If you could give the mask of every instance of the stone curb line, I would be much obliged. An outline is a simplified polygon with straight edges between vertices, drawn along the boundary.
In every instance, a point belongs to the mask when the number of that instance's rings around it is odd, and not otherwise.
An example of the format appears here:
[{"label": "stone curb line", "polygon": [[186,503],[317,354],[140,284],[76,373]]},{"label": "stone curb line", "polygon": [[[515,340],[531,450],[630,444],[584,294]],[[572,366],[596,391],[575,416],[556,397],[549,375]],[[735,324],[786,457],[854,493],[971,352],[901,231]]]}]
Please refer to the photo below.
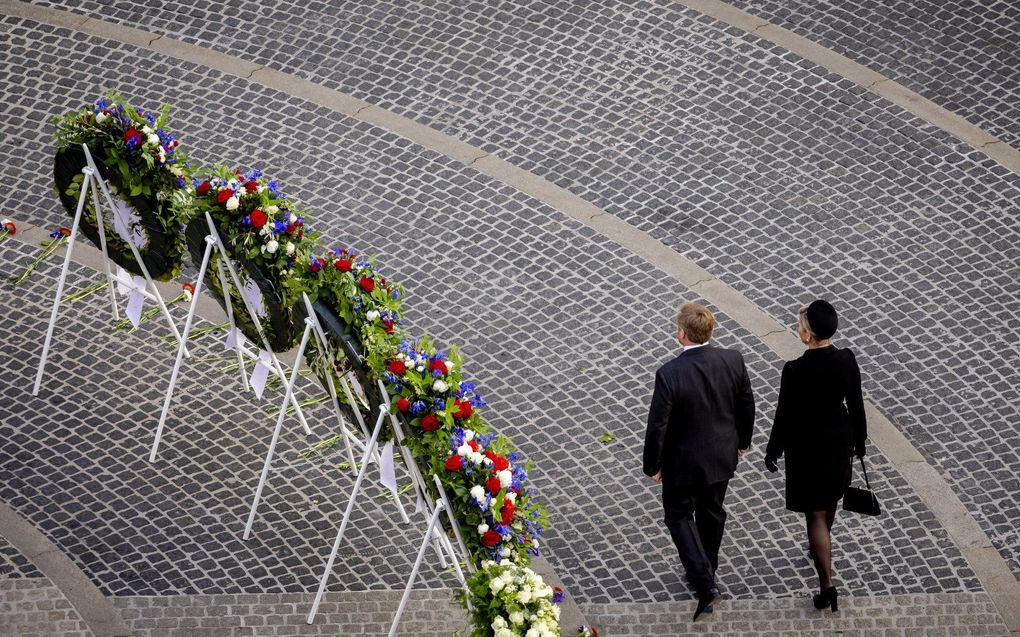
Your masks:
[{"label": "stone curb line", "polygon": [[[638,255],[704,298],[761,340],[783,359],[798,357],[804,349],[796,336],[784,325],[760,309],[739,292],[651,236],[551,182],[484,151],[434,129],[351,96],[271,68],[171,38],[15,0],[0,0],[0,12],[72,29],[144,48],[221,71],[292,95],[403,136],[420,145],[449,156],[494,179],[515,188],[591,228]],[[1009,567],[948,484],[901,433],[873,404],[866,402],[871,439],[920,496],[960,548],[1012,632],[1020,635],[1020,585]],[[917,94],[817,44],[715,0],[673,0],[747,31],[752,31],[802,56],[839,74],[851,73],[848,78],[899,104],[907,110],[959,136],[1020,175],[1020,152]],[[871,75],[896,88],[886,96],[874,89],[879,82],[864,83]],[[957,123],[960,132],[946,127]]]},{"label": "stone curb line", "polygon": [[0,534],[21,553],[60,590],[96,637],[131,637],[131,632],[118,611],[82,570],[53,543],[31,524],[25,520],[6,504],[0,501]]},{"label": "stone curb line", "polygon": [[1012,172],[1020,174],[1020,151],[958,115],[885,76],[834,51],[793,32],[719,0],[671,0],[676,3],[730,25],[745,32],[784,48],[802,58],[853,82],[939,128],[990,157]]}]

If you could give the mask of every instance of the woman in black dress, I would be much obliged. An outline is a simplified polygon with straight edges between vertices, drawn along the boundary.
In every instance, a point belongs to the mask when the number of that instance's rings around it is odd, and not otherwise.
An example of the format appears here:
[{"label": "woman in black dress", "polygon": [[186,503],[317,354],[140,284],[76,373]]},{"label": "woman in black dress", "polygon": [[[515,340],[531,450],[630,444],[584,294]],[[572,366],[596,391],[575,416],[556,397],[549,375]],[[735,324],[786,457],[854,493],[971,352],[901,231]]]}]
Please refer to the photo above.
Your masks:
[{"label": "woman in black dress", "polygon": [[815,608],[837,610],[837,589],[832,585],[830,533],[837,505],[850,481],[852,456],[864,457],[867,434],[859,368],[852,350],[833,347],[829,340],[836,331],[838,319],[835,309],[825,300],[816,300],[799,311],[798,333],[807,350],[800,358],[786,363],[783,369],[777,407],[766,451],[765,464],[769,471],[777,472],[777,459],[786,454],[786,505],[789,510],[804,513],[811,552],[819,578],[821,593],[814,597]]}]

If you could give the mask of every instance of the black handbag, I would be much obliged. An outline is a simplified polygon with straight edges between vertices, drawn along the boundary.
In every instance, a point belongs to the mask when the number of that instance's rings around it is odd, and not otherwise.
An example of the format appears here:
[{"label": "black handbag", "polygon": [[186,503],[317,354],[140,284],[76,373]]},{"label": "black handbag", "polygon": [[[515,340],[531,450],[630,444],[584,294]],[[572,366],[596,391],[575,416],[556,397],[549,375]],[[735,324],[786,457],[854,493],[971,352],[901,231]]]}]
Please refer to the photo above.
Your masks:
[{"label": "black handbag", "polygon": [[879,503],[875,495],[871,489],[868,479],[863,457],[860,457],[862,471],[866,485],[866,489],[851,487],[846,488],[843,499],[843,510],[871,516],[876,516],[880,515],[881,511]]}]

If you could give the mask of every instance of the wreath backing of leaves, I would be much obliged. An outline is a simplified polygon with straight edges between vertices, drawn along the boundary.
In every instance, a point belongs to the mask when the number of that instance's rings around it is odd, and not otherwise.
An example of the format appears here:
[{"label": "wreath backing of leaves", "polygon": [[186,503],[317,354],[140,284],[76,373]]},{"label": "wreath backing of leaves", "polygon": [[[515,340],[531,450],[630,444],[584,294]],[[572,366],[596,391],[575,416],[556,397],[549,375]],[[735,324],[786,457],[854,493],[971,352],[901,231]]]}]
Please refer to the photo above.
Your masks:
[{"label": "wreath backing of leaves", "polygon": [[[234,250],[229,238],[221,232],[220,237],[228,254],[238,270],[243,285],[246,276],[255,282],[261,292],[266,312],[261,324],[270,345],[275,352],[284,352],[295,346],[303,331],[306,312],[302,303],[297,303],[289,307],[284,304],[282,291],[273,277],[260,266]],[[258,347],[262,348],[262,340],[241,296],[227,273],[234,320],[248,339]],[[206,246],[205,238],[208,234],[208,226],[204,215],[190,221],[185,230],[188,249],[194,264],[201,264]],[[221,257],[215,249],[206,270],[205,284],[226,312],[226,300],[221,286],[217,264]]]},{"label": "wreath backing of leaves", "polygon": [[[130,206],[138,213],[147,243],[137,248],[153,280],[169,281],[181,268],[183,253],[175,235],[179,232],[179,228],[166,228],[163,219],[172,217],[170,200],[161,201],[154,195],[126,196],[122,191],[115,195]],[[77,177],[79,190],[83,185],[81,180],[86,161],[83,149],[76,144],[56,152],[54,159],[54,182],[61,204],[72,220],[77,210],[79,198],[68,193]],[[105,197],[100,193],[100,204],[103,208],[103,219],[106,237],[107,255],[114,263],[137,275],[143,274],[129,245],[114,229],[112,211],[106,210]],[[101,250],[101,242],[91,194],[85,202],[80,227],[82,234]],[[101,177],[109,184],[116,186],[119,191],[121,185],[117,173],[106,165],[100,151],[92,150]]]}]

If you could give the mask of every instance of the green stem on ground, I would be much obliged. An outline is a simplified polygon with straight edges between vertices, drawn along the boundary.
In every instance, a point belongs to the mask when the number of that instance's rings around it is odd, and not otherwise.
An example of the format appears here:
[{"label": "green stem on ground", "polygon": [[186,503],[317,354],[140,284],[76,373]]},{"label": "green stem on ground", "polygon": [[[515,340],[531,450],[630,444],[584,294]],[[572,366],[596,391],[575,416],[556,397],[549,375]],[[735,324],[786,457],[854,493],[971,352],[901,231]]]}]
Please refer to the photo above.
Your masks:
[{"label": "green stem on ground", "polygon": [[63,236],[58,239],[50,239],[42,242],[43,249],[33,262],[17,277],[10,280],[16,286],[23,284],[39,266],[43,262],[59,248],[67,243],[67,236]]},{"label": "green stem on ground", "polygon": [[62,299],[62,303],[67,303],[69,304],[86,298],[101,290],[107,286],[107,281],[100,281],[88,285],[88,286],[67,294]]}]

